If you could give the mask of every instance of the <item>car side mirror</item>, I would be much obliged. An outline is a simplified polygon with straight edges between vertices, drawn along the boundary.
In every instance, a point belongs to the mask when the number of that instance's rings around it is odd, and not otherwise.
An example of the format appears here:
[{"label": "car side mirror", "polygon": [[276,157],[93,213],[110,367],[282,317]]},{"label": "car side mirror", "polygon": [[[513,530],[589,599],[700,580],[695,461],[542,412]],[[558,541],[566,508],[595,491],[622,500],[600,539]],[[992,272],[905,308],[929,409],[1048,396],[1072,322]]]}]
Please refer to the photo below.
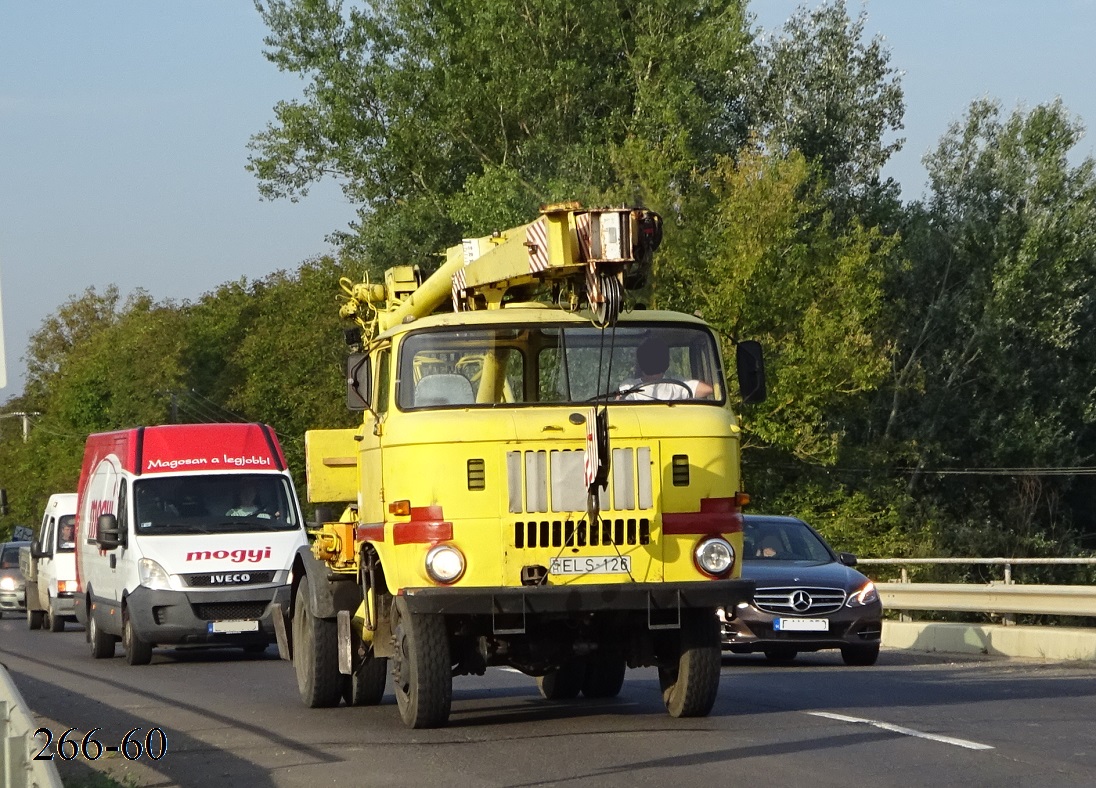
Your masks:
[{"label": "car side mirror", "polygon": [[857,558],[854,554],[846,552],[840,552],[838,556],[840,563],[849,567],[853,567],[857,565]]},{"label": "car side mirror", "polygon": [[97,533],[96,542],[101,549],[108,550],[117,549],[122,543],[122,539],[116,515],[112,514],[103,514],[98,517],[97,524]]},{"label": "car side mirror", "polygon": [[7,493],[5,488],[0,488],[0,515],[7,515],[9,511],[8,504]]},{"label": "car side mirror", "polygon": [[754,340],[744,340],[736,343],[736,364],[741,398],[745,404],[754,404],[762,402],[766,399],[767,393],[762,348],[761,344]]},{"label": "car side mirror", "polygon": [[364,411],[370,409],[371,404],[370,400],[372,383],[371,366],[368,354],[356,353],[349,356],[347,366],[347,389],[346,394],[347,408],[352,411]]}]

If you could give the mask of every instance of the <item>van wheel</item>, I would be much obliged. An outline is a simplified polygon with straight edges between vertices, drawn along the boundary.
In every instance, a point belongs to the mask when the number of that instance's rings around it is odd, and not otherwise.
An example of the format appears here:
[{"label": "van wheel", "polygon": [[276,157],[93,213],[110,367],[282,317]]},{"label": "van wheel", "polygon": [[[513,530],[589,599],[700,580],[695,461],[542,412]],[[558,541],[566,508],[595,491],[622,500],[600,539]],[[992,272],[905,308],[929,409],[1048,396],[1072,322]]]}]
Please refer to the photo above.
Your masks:
[{"label": "van wheel", "polygon": [[44,611],[38,610],[27,610],[27,621],[29,630],[37,630],[43,628],[43,623]]},{"label": "van wheel", "polygon": [[150,663],[152,656],[153,648],[152,644],[140,639],[133,628],[128,610],[123,613],[123,645],[126,661],[130,665],[146,665]]},{"label": "van wheel", "polygon": [[308,579],[306,575],[301,580],[297,590],[292,621],[293,647],[293,664],[302,701],[311,708],[333,707],[338,704],[342,693],[342,675],[338,672],[337,624],[334,619],[317,618],[311,609]]},{"label": "van wheel", "polygon": [[96,621],[93,613],[89,611],[87,630],[87,637],[90,644],[91,656],[96,659],[112,658],[115,653],[115,640],[113,636],[101,631]]},{"label": "van wheel", "polygon": [[61,632],[65,630],[65,621],[64,617],[58,615],[51,604],[48,614],[48,627],[51,632]]},{"label": "van wheel", "polygon": [[437,614],[416,614],[409,611],[405,598],[401,596],[396,599],[392,607],[394,618],[392,630],[395,643],[394,656],[390,658],[395,693],[402,720],[408,728],[441,728],[447,723],[451,709],[452,693],[452,668],[444,617]]},{"label": "van wheel", "polygon": [[665,706],[670,715],[676,718],[685,717],[701,717],[709,714],[717,697],[721,666],[721,648],[719,624],[713,609],[705,608],[682,611],[677,654],[674,664],[658,667],[658,673]]}]

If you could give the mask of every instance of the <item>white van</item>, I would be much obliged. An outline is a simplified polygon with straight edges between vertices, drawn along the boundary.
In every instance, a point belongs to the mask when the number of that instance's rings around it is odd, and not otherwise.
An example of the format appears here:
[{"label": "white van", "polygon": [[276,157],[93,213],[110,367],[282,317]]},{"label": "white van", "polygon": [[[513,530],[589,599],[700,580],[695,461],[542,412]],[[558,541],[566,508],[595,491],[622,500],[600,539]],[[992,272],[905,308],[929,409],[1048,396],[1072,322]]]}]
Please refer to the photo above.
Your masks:
[{"label": "white van", "polygon": [[259,653],[275,640],[271,611],[276,603],[288,609],[291,566],[296,553],[307,541],[297,496],[280,446],[271,427],[259,424],[199,424],[144,427],[88,436],[78,492],[77,533],[77,575],[82,591],[76,598],[75,614],[86,627],[93,658],[113,657],[116,641],[121,639],[129,664],[148,664],[155,645],[204,644],[234,645]]},{"label": "white van", "polygon": [[37,539],[26,550],[29,554],[29,573],[25,568],[27,617],[28,625],[31,630],[46,628],[53,632],[64,631],[66,621],[75,621],[74,599],[78,589],[75,558],[75,523],[78,497],[75,492],[50,495],[43,515]]}]

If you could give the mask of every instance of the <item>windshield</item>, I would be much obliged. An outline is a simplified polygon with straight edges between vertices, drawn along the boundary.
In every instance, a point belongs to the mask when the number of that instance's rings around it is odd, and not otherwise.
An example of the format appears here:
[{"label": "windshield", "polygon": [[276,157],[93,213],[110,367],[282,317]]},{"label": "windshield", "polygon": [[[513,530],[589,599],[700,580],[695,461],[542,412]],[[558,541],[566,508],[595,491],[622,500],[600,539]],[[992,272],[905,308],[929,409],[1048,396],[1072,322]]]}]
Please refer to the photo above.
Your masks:
[{"label": "windshield", "polygon": [[222,474],[218,475],[145,477],[135,482],[134,488],[136,532],[144,534],[230,533],[295,529],[300,527],[300,519],[289,482],[284,476],[272,474]]},{"label": "windshield", "polygon": [[19,567],[19,546],[12,546],[4,547],[0,555],[0,569],[14,569]]},{"label": "windshield", "polygon": [[745,561],[779,560],[802,561],[825,563],[833,561],[833,556],[822,540],[804,523],[795,521],[759,521],[747,519],[744,524],[743,548]]},{"label": "windshield", "polygon": [[400,409],[541,404],[583,404],[597,401],[642,404],[678,399],[722,403],[725,389],[713,335],[700,325],[656,323],[600,330],[590,325],[499,327],[427,331],[412,334],[401,344],[397,401]]}]

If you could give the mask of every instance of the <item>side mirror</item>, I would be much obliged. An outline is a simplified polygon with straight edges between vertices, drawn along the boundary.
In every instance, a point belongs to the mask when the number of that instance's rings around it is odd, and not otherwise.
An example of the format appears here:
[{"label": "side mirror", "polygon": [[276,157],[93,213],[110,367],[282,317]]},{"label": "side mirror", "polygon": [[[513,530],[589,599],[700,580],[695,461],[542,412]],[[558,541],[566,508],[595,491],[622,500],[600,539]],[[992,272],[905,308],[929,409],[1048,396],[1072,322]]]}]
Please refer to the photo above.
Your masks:
[{"label": "side mirror", "polygon": [[0,488],[0,515],[7,515],[9,511],[8,508],[8,503],[6,489]]},{"label": "side mirror", "polygon": [[736,363],[740,392],[743,402],[749,404],[755,404],[765,401],[767,394],[762,348],[759,342],[752,340],[745,340],[736,343]]},{"label": "side mirror", "polygon": [[849,567],[853,567],[857,565],[857,558],[854,554],[846,552],[840,552],[838,556],[840,563]]},{"label": "side mirror", "polygon": [[32,558],[39,559],[49,555],[48,551],[43,549],[39,541],[34,541],[30,547],[30,554]]},{"label": "side mirror", "polygon": [[349,356],[347,366],[347,408],[352,411],[361,411],[368,410],[371,405],[370,401],[372,384],[371,365],[368,354],[356,353]]},{"label": "side mirror", "polygon": [[98,517],[97,524],[97,533],[96,542],[101,549],[108,550],[116,549],[122,542],[119,526],[116,515],[112,514],[103,514]]}]

